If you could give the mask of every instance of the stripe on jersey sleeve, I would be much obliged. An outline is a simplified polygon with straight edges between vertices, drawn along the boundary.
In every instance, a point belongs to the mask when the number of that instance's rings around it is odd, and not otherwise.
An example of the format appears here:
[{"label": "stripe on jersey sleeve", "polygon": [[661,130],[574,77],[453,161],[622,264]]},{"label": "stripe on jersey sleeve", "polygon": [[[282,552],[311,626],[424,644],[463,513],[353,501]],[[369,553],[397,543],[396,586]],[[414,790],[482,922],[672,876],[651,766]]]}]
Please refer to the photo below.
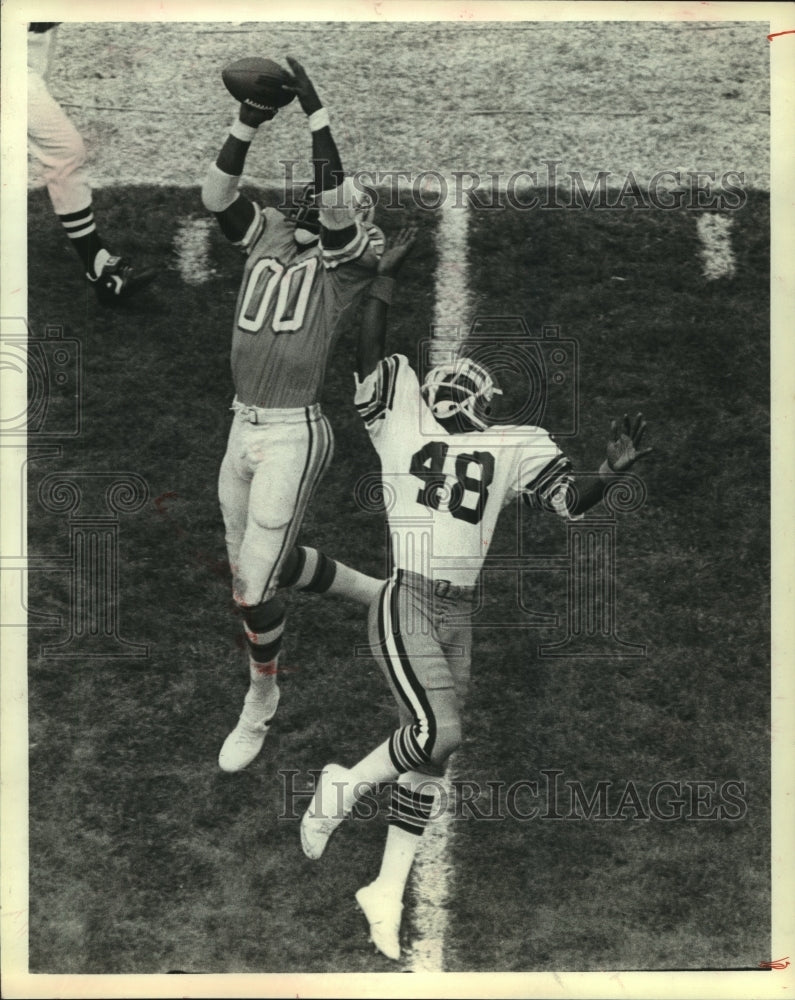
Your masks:
[{"label": "stripe on jersey sleeve", "polygon": [[341,248],[329,248],[321,245],[321,257],[324,267],[328,270],[332,270],[343,264],[348,263],[361,257],[369,245],[369,236],[361,222],[356,221],[353,238]]},{"label": "stripe on jersey sleeve", "polygon": [[549,495],[549,502],[553,510],[560,516],[566,519],[575,521],[583,519],[583,514],[576,515],[571,512],[569,504],[573,500],[571,492],[573,485],[573,479],[569,476],[564,479]]},{"label": "stripe on jersey sleeve", "polygon": [[375,369],[360,383],[356,393],[355,404],[357,410],[368,428],[379,419],[383,419],[387,411],[391,408],[394,401],[395,389],[399,367],[399,361],[397,355],[393,355],[380,361]]},{"label": "stripe on jersey sleeve", "polygon": [[571,480],[572,464],[564,454],[559,454],[544,466],[541,470],[529,483],[525,483],[523,493],[533,493],[538,497],[547,501],[563,487],[567,488]]},{"label": "stripe on jersey sleeve", "polygon": [[378,226],[371,223],[366,223],[364,227],[369,237],[370,245],[378,258],[382,256],[386,246],[385,236]]},{"label": "stripe on jersey sleeve", "polygon": [[266,220],[263,212],[257,203],[252,202],[255,213],[251,223],[243,238],[233,244],[241,249],[245,254],[249,254],[256,243],[259,239],[266,225]]}]

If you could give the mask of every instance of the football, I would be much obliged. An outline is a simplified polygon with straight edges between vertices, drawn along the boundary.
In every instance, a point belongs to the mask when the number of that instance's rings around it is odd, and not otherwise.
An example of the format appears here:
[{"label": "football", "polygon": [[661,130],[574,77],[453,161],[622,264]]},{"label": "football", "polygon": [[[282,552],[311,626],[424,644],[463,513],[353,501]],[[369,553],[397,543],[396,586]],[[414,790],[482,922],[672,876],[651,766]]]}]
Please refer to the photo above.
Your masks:
[{"label": "football", "polygon": [[240,102],[262,110],[275,110],[286,105],[296,96],[294,92],[285,89],[283,85],[287,78],[286,72],[273,60],[257,57],[247,57],[229,64],[222,71],[222,79],[227,90]]}]

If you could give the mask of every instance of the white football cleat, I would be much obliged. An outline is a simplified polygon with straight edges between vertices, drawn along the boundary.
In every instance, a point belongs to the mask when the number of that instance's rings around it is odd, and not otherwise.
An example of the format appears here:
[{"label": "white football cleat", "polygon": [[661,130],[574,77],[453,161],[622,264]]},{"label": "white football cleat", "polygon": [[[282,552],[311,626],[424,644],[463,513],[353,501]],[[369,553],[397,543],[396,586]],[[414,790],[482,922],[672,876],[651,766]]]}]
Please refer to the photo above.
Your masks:
[{"label": "white football cleat", "polygon": [[350,771],[340,765],[331,763],[325,766],[318,782],[312,801],[302,817],[300,828],[301,843],[305,855],[312,860],[317,860],[322,856],[329,838],[349,812],[343,811],[343,790],[341,786],[348,783]]},{"label": "white football cleat", "polygon": [[388,958],[397,961],[400,957],[399,933],[403,906],[400,900],[382,893],[377,881],[358,890],[355,895],[356,900],[368,921],[370,928],[370,939],[377,949]]},{"label": "white football cleat", "polygon": [[257,756],[261,749],[278,705],[278,696],[272,710],[263,718],[261,712],[253,711],[248,696],[236,726],[226,739],[219,753],[218,762],[221,769],[226,772],[232,773],[245,769]]}]

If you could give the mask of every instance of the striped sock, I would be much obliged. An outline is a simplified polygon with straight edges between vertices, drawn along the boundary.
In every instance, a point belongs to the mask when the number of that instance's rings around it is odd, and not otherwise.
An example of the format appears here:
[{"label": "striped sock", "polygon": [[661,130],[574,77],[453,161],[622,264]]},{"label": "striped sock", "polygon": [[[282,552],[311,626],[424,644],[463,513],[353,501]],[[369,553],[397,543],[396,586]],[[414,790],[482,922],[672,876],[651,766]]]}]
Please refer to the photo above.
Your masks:
[{"label": "striped sock", "polygon": [[[429,821],[434,801],[434,795],[412,790],[411,782],[406,783],[406,774],[393,787],[387,837],[381,866],[377,880],[385,895],[402,898],[405,887],[421,836]],[[428,782],[427,776],[412,775]]]},{"label": "striped sock", "polygon": [[384,585],[384,581],[359,572],[311,547],[296,546],[286,559],[279,580],[279,588],[290,587],[310,593],[327,594],[344,597],[369,606]]},{"label": "striped sock", "polygon": [[269,673],[268,668],[273,660],[277,657],[281,648],[286,616],[283,602],[278,598],[274,598],[253,607],[243,608],[244,629],[251,659],[262,667],[261,673]]},{"label": "striped sock", "polygon": [[408,783],[400,780],[393,785],[390,806],[389,823],[417,836],[421,836],[430,818],[434,802],[434,794],[427,789],[432,787],[432,781],[426,776],[421,776],[426,789],[425,791],[414,791]]},{"label": "striped sock", "polygon": [[93,213],[93,209],[91,205],[81,211],[60,215],[58,217],[71,243],[78,255],[89,277],[96,278],[105,261],[101,259],[97,260],[98,254],[105,253],[109,259],[110,255],[105,249],[97,232]]}]

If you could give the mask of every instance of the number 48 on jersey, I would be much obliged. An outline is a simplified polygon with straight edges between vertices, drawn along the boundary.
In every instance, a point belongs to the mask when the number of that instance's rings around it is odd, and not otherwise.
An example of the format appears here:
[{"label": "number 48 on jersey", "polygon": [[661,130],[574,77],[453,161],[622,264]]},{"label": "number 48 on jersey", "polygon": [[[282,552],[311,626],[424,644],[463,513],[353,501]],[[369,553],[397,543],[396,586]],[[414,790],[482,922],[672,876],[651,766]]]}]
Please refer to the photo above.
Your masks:
[{"label": "number 48 on jersey", "polygon": [[417,494],[416,501],[427,508],[449,513],[455,518],[473,524],[480,523],[488,497],[488,488],[493,481],[495,462],[492,453],[478,451],[453,455],[449,454],[449,445],[443,441],[430,441],[411,457],[410,473],[422,480],[424,484]]}]

